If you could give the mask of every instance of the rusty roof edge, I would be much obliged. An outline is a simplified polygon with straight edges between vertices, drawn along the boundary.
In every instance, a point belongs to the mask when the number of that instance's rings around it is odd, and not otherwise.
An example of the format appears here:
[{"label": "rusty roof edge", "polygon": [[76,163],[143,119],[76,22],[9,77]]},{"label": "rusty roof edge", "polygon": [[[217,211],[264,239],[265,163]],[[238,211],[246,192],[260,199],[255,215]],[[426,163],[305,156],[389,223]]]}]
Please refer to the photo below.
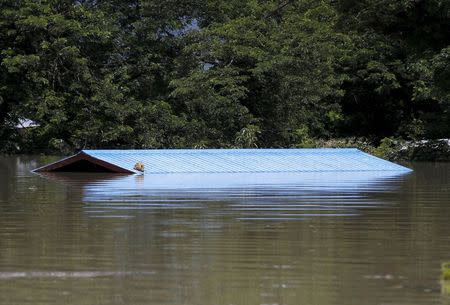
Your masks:
[{"label": "rusty roof edge", "polygon": [[[70,161],[82,153],[82,151],[79,152],[73,155],[56,161],[37,168],[31,171],[34,172],[41,172],[50,171],[54,169],[56,169],[66,164],[70,164],[69,163],[65,163]],[[61,166],[57,166],[60,164],[61,164]],[[72,161],[75,162],[75,161],[76,160]]]},{"label": "rusty roof edge", "polygon": [[106,168],[116,173],[135,174],[135,172],[97,158],[83,151],[81,151],[73,155],[62,159],[32,170],[32,171],[37,173],[42,172],[50,172],[62,167],[73,163],[79,160],[86,160]]}]

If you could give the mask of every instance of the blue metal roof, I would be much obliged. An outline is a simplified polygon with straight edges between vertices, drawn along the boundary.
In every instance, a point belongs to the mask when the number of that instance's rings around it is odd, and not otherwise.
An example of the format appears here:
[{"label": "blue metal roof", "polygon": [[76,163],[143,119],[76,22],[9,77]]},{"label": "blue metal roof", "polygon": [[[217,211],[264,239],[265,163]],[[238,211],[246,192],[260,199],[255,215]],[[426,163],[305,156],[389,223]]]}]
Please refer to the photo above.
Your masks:
[{"label": "blue metal roof", "polygon": [[127,170],[136,172],[133,168],[137,162],[145,163],[145,174],[192,173],[265,173],[288,172],[326,172],[349,171],[394,171],[407,172],[412,170],[407,168],[373,156],[354,148],[335,149],[331,148],[322,148],[318,149],[176,149],[124,150],[83,150],[82,153]]}]

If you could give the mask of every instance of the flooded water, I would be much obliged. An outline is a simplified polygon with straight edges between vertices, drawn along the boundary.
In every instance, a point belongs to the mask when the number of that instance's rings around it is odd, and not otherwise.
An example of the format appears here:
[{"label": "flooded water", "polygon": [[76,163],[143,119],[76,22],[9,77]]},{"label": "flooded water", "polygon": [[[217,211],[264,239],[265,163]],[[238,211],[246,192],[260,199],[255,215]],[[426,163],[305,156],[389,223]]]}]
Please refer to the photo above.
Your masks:
[{"label": "flooded water", "polygon": [[441,291],[440,264],[450,260],[450,164],[419,163],[409,165],[415,170],[411,173],[396,175],[379,173],[235,175],[231,174],[130,176],[93,174],[63,174],[42,176],[29,172],[33,168],[58,158],[23,157],[0,157],[0,304],[191,304],[196,305],[283,304],[342,305],[403,304],[450,304],[450,296]]}]

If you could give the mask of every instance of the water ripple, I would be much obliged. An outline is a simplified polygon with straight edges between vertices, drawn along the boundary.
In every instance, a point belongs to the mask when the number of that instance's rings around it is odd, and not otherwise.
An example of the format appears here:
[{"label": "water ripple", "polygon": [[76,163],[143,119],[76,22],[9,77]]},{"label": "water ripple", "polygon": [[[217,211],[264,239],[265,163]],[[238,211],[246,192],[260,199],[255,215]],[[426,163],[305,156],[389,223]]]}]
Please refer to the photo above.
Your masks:
[{"label": "water ripple", "polygon": [[118,277],[137,276],[152,275],[156,272],[142,272],[144,271],[136,272],[114,271],[107,272],[103,271],[39,271],[29,271],[25,272],[0,272],[0,279],[32,278],[85,278],[108,277]]},{"label": "water ripple", "polygon": [[130,218],[133,213],[153,213],[174,210],[189,212],[190,211],[201,210],[206,219],[228,215],[239,221],[246,220],[303,220],[313,217],[352,217],[360,215],[362,209],[373,208],[387,204],[382,200],[378,200],[377,197],[394,192],[405,176],[392,173],[368,172],[340,173],[263,174],[251,175],[247,174],[159,175],[133,176],[88,181],[83,186],[83,199],[86,213],[92,217],[100,218],[117,217]]}]

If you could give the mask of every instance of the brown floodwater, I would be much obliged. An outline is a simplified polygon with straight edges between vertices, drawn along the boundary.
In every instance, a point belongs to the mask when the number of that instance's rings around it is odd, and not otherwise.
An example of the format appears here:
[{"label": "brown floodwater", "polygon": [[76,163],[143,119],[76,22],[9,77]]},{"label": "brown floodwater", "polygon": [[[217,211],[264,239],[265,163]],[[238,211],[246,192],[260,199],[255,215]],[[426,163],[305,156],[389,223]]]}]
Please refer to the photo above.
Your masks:
[{"label": "brown floodwater", "polygon": [[450,163],[423,163],[407,164],[415,171],[401,175],[379,173],[279,174],[237,175],[230,174],[129,176],[96,174],[65,173],[43,176],[34,174],[30,170],[58,158],[28,156],[12,157],[2,156],[0,160],[0,305],[39,304],[190,304],[194,305],[267,304],[347,305],[398,304],[450,304],[450,296],[441,290],[440,264],[450,260]]}]

